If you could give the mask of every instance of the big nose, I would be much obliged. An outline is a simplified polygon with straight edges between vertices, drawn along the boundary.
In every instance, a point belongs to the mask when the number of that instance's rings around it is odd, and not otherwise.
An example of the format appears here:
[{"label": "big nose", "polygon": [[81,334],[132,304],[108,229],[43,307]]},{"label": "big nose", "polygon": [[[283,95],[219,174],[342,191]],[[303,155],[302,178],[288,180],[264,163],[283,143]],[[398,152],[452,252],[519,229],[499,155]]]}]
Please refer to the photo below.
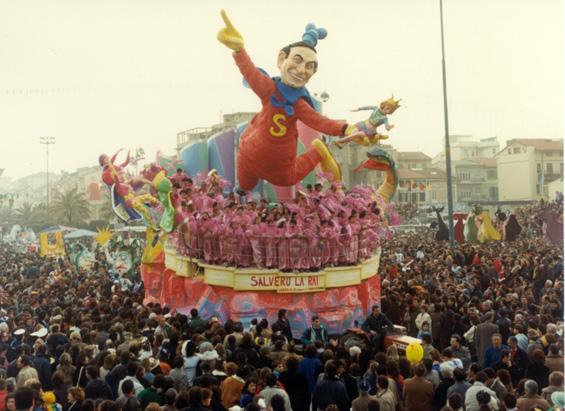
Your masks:
[{"label": "big nose", "polygon": [[296,71],[300,74],[306,73],[305,72],[305,64],[303,63],[296,65]]}]

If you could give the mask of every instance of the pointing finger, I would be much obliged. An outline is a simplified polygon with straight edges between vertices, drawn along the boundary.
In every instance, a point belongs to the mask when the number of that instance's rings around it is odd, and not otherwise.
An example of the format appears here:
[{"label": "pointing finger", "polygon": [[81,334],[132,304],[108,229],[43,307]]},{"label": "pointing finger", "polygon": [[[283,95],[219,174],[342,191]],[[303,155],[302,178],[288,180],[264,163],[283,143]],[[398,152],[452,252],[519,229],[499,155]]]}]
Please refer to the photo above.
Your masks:
[{"label": "pointing finger", "polygon": [[227,13],[222,8],[221,12],[221,16],[223,20],[226,27],[227,28],[234,29],[234,27],[232,23],[227,15]]}]

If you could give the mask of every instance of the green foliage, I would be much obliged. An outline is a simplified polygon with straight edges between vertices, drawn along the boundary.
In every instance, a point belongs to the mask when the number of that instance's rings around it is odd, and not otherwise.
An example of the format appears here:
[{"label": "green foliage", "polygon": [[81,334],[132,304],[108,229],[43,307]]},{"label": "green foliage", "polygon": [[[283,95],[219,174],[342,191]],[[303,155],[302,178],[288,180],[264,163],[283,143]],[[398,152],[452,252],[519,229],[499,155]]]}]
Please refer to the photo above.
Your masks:
[{"label": "green foliage", "polygon": [[79,192],[77,186],[63,191],[57,191],[53,197],[50,210],[52,224],[59,224],[73,227],[86,225],[85,223],[90,216],[90,206],[85,193]]},{"label": "green foliage", "polygon": [[45,204],[33,204],[29,202],[25,202],[19,207],[15,211],[12,223],[18,224],[24,227],[30,227],[36,232],[49,226],[49,223],[47,219],[47,208]]}]

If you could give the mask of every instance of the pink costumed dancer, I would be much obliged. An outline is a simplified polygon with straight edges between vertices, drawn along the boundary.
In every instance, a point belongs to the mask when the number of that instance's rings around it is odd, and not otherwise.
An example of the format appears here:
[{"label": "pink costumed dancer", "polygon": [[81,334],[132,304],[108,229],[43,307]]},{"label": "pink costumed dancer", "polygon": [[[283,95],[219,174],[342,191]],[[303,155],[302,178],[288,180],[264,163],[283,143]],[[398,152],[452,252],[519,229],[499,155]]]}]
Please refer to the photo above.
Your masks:
[{"label": "pink costumed dancer", "polygon": [[234,232],[234,239],[236,242],[236,247],[235,262],[237,267],[250,267],[252,260],[252,250],[250,241],[244,229],[241,225],[238,225]]},{"label": "pink costumed dancer", "polygon": [[253,224],[247,229],[246,234],[249,239],[251,245],[253,258],[253,265],[256,267],[261,268],[265,267],[265,240],[264,236],[267,228],[265,223],[261,222],[261,218],[257,217],[254,224]]},{"label": "pink costumed dancer", "polygon": [[216,236],[215,229],[215,225],[213,221],[211,221],[209,216],[206,212],[202,217],[202,220],[200,226],[200,236],[202,239],[202,249],[203,257],[205,262],[211,264],[214,262],[214,252],[213,247],[214,237]]},{"label": "pink costumed dancer", "polygon": [[278,269],[282,271],[287,271],[291,269],[290,264],[290,258],[289,239],[291,235],[290,231],[284,224],[284,220],[278,222],[277,227],[277,235],[279,238],[277,249],[278,262],[277,260]]},{"label": "pink costumed dancer", "polygon": [[233,266],[235,263],[235,256],[237,249],[237,241],[238,241],[235,237],[235,233],[237,225],[233,220],[228,226],[224,227],[221,233],[220,239],[221,249],[221,259],[224,264],[228,266]]},{"label": "pink costumed dancer", "polygon": [[279,235],[279,229],[275,225],[273,221],[269,221],[264,233],[265,255],[265,266],[268,268],[274,268],[278,266],[278,244],[280,240]]},{"label": "pink costumed dancer", "polygon": [[306,241],[305,248],[308,251],[306,263],[307,262],[305,269],[310,269],[319,270],[322,265],[322,258],[320,240],[320,236],[316,232],[315,228],[311,222],[308,219],[305,223],[304,236]]},{"label": "pink costumed dancer", "polygon": [[195,215],[190,213],[188,223],[189,230],[188,249],[188,255],[193,258],[201,258],[201,247],[199,246],[198,223]]},{"label": "pink costumed dancer", "polygon": [[305,258],[305,254],[307,250],[304,246],[302,234],[300,227],[298,227],[295,220],[291,220],[289,227],[287,229],[286,235],[288,243],[289,251],[289,266],[290,270],[295,271],[299,271],[304,269],[304,265],[303,261]]}]

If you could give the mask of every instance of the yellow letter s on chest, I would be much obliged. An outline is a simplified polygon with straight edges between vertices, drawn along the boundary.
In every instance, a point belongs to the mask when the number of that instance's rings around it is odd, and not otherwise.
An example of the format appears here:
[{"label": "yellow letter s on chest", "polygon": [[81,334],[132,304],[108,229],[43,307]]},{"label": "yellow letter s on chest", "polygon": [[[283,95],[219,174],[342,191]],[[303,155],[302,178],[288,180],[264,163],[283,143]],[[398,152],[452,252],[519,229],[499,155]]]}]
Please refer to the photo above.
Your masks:
[{"label": "yellow letter s on chest", "polygon": [[287,119],[285,115],[281,114],[275,114],[272,119],[273,119],[273,122],[276,127],[270,127],[269,131],[272,136],[277,137],[281,137],[285,135],[287,130],[287,128],[284,124],[285,120]]}]

